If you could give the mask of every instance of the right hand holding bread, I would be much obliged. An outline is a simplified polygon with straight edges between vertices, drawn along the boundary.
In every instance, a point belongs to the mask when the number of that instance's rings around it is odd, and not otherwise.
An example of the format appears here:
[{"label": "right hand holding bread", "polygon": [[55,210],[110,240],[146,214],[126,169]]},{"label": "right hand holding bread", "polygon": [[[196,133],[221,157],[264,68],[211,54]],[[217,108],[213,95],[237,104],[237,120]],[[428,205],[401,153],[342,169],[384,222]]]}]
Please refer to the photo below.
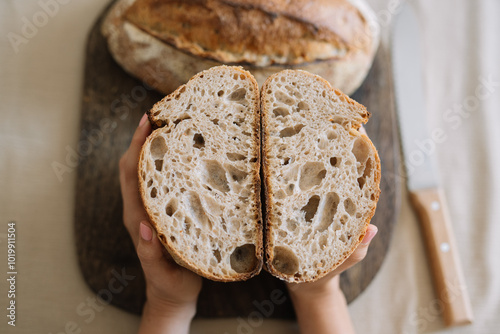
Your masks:
[{"label": "right hand holding bread", "polygon": [[378,231],[375,225],[369,225],[366,233],[362,241],[356,249],[349,257],[346,261],[326,276],[314,282],[300,283],[286,283],[293,303],[301,333],[332,334],[349,334],[354,333],[354,328],[348,313],[347,303],[339,285],[339,277],[341,273],[364,259],[371,241]]}]

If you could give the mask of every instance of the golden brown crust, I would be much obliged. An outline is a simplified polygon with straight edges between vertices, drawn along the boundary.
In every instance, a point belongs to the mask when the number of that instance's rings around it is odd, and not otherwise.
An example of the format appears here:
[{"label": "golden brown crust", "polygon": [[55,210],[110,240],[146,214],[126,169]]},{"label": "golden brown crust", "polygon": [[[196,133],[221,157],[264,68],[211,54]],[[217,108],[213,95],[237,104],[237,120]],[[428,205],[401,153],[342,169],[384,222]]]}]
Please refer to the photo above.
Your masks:
[{"label": "golden brown crust", "polygon": [[[162,120],[154,115],[155,111],[164,100],[170,100],[183,93],[183,85],[160,101],[153,106],[147,113],[150,121],[153,127],[158,127],[148,137],[141,150],[138,168],[139,192],[150,221],[157,232],[157,237],[175,261],[180,265],[194,272],[199,275],[214,281],[226,282],[241,281],[246,280],[254,276],[260,272],[262,268],[263,258],[263,229],[260,199],[260,162],[261,158],[260,153],[260,110],[259,105],[260,101],[258,85],[253,77],[249,72],[237,67],[231,67],[231,69],[238,72],[243,75],[252,82],[257,97],[252,107],[255,111],[254,116],[253,128],[254,132],[254,155],[256,158],[255,167],[252,172],[254,181],[255,197],[254,211],[257,229],[255,229],[256,237],[255,249],[256,249],[257,266],[250,272],[224,276],[218,276],[211,273],[200,268],[177,252],[176,248],[169,242],[169,237],[161,233],[161,223],[151,209],[147,204],[147,189],[144,177],[145,173],[141,167],[141,162],[144,161],[145,148],[149,146],[152,140],[161,132]],[[189,81],[201,79],[206,72],[200,72]],[[227,68],[227,66],[222,66],[218,68]]]},{"label": "golden brown crust", "polygon": [[347,1],[307,0],[299,0],[291,2],[272,0],[258,1],[236,0],[138,0],[125,12],[125,18],[141,29],[165,42],[194,55],[223,62],[237,63],[246,62],[264,66],[274,64],[295,64],[344,57],[354,48],[367,50],[371,47],[369,38],[358,38],[369,33],[368,23],[357,9]]},{"label": "golden brown crust", "polygon": [[[214,60],[214,56],[188,51],[189,47],[178,48],[169,42],[164,42],[124,19],[124,14],[135,0],[120,0],[110,9],[102,27],[103,35],[107,38],[110,51],[114,58],[125,70],[161,92],[168,94],[187,81],[198,72],[232,61],[228,58],[220,58],[224,60]],[[329,16],[323,16],[327,11],[319,10],[317,26],[333,31],[339,39],[339,43],[348,47],[349,51],[343,57],[335,57],[318,61],[310,61],[320,58],[311,43],[307,44],[309,48],[302,61],[289,62],[285,65],[278,64],[263,66],[256,59],[241,64],[254,75],[260,86],[267,77],[286,68],[301,69],[320,75],[344,92],[350,95],[361,83],[369,69],[378,44],[378,33],[368,29],[366,16],[371,14],[370,10],[348,10],[352,5],[346,0],[329,1],[332,12],[334,6],[340,6],[344,9],[330,18],[335,18],[335,15],[359,16],[363,18],[363,30],[357,30],[350,24],[358,19],[348,18],[349,25],[341,24],[342,18],[328,20]],[[304,16],[292,15],[293,13],[283,12],[282,16],[296,21],[297,26],[314,24],[315,20],[307,20],[306,15],[312,16],[314,6],[306,6],[303,1],[299,1],[289,9],[283,9],[289,11],[293,10]],[[277,45],[276,49],[287,48],[287,43],[281,42],[281,38],[270,37],[266,42],[264,49]],[[275,1],[266,5],[266,1],[259,1],[260,7],[271,12],[271,5],[278,6],[279,2]],[[234,3],[239,6],[246,6],[246,1],[225,1],[224,3]],[[235,57],[230,53],[224,52],[222,47],[216,50],[229,57]],[[341,26],[334,31],[325,24]],[[259,58],[262,63],[273,54],[267,55]],[[137,14],[137,21],[143,14],[141,9]],[[306,9],[300,11],[299,3]],[[228,30],[232,33],[236,29]],[[349,38],[353,39],[348,43]]]},{"label": "golden brown crust", "polygon": [[[365,234],[369,224],[375,212],[380,193],[380,188],[378,187],[375,192],[373,201],[375,204],[365,220],[363,224],[363,231],[356,243],[353,243],[350,249],[341,260],[329,268],[325,268],[312,279],[307,279],[303,277],[296,277],[292,275],[287,275],[275,269],[272,264],[274,239],[271,231],[273,227],[273,220],[272,209],[275,204],[273,200],[271,174],[269,168],[268,158],[270,149],[268,140],[269,134],[269,130],[268,122],[270,110],[267,108],[267,104],[263,103],[268,87],[278,73],[269,77],[262,86],[261,91],[261,102],[262,146],[261,151],[262,159],[262,179],[265,202],[264,214],[265,220],[265,225],[264,237],[266,241],[264,252],[265,264],[265,270],[271,274],[285,281],[298,283],[305,282],[313,282],[325,276],[345,261],[355,250],[361,242]],[[330,94],[341,95],[347,102],[365,110],[361,123],[352,123],[352,129],[356,130],[369,120],[370,114],[364,106],[353,100],[337,89],[332,87],[329,82],[318,76],[310,73],[305,72],[303,73],[312,77],[323,84]],[[377,150],[367,135],[360,134],[365,139],[375,153],[375,183],[379,186],[381,177],[381,165]]]}]

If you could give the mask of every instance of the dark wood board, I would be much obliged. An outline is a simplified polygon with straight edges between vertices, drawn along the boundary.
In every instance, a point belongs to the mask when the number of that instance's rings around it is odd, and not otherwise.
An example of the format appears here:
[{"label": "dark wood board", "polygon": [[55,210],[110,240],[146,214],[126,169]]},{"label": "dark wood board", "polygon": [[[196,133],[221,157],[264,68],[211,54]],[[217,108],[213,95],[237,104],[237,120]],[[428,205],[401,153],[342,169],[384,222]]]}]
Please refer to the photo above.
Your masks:
[{"label": "dark wood board", "polygon": [[[143,274],[130,238],[122,223],[122,204],[119,185],[118,168],[119,159],[128,146],[135,129],[143,113],[163,96],[125,73],[114,61],[108,51],[107,46],[99,28],[101,19],[99,19],[89,34],[86,51],[83,96],[81,111],[80,152],[81,157],[77,170],[75,209],[75,240],[79,264],[84,278],[92,290],[105,299],[112,295],[111,303],[132,313],[140,313],[145,299]],[[388,51],[380,47],[371,71],[361,88],[352,97],[367,107],[372,116],[365,129],[378,149],[382,163],[381,195],[376,213],[372,223],[378,226],[379,232],[372,244],[365,260],[341,275],[341,286],[349,302],[353,300],[367,287],[378,271],[388,250],[394,224],[398,214],[399,200],[399,178],[395,177],[399,168],[399,147],[396,129],[392,77]],[[271,292],[278,288],[286,297],[286,302],[275,306],[269,317],[278,318],[294,318],[294,313],[284,283],[263,271],[260,275],[245,282],[221,283],[204,280],[202,291],[199,298],[197,317],[245,317],[254,311],[260,312],[258,305],[271,299]],[[128,280],[122,291],[114,293],[110,285],[117,273],[135,276],[133,280]]]}]

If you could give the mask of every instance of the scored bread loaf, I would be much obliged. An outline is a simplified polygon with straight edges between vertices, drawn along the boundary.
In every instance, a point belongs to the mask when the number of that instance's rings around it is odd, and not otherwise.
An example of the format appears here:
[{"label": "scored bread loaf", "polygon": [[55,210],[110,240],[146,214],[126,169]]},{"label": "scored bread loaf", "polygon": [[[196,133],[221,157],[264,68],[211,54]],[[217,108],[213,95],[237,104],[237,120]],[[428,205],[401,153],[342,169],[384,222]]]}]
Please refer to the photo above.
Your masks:
[{"label": "scored bread loaf", "polygon": [[379,158],[376,150],[369,138],[358,131],[361,125],[367,122],[369,115],[365,107],[352,100],[320,77],[303,71],[285,70],[269,77],[261,89],[263,182],[265,197],[265,253],[267,269],[271,274],[289,282],[303,282],[316,280],[336,268],[355,250],[365,234],[370,220],[374,214],[380,191],[379,184],[381,175]]},{"label": "scored bread loaf", "polygon": [[260,197],[260,126],[259,91],[256,81],[250,73],[237,67],[220,66],[201,72],[155,105],[149,112],[149,119],[157,127],[147,139],[142,149],[138,169],[141,196],[150,219],[157,231],[158,237],[177,263],[207,278],[218,281],[234,281],[247,279],[260,272],[262,265],[263,242]]},{"label": "scored bread loaf", "polygon": [[376,16],[364,0],[203,0],[117,0],[109,10],[102,24],[102,32],[107,40],[109,50],[116,61],[128,72],[163,93],[168,94],[200,71],[222,64],[242,65],[252,73],[260,85],[267,77],[286,68],[301,69],[320,75],[348,94],[354,92],[364,79],[370,67],[379,43],[379,29]]}]

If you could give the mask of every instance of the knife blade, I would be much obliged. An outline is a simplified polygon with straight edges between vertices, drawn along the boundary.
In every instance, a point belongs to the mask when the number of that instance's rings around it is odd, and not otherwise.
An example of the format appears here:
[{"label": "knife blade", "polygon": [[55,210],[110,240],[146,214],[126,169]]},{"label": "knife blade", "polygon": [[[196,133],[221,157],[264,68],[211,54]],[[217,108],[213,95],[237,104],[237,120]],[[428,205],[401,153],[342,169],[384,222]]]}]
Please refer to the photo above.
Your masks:
[{"label": "knife blade", "polygon": [[433,275],[435,292],[440,303],[445,324],[449,326],[470,324],[473,320],[472,311],[458,254],[445,198],[441,189],[436,166],[436,129],[432,134],[428,129],[426,119],[426,109],[422,78],[421,50],[418,20],[410,4],[405,2],[400,13],[395,19],[392,35],[392,57],[399,126],[410,199],[419,218]]}]

